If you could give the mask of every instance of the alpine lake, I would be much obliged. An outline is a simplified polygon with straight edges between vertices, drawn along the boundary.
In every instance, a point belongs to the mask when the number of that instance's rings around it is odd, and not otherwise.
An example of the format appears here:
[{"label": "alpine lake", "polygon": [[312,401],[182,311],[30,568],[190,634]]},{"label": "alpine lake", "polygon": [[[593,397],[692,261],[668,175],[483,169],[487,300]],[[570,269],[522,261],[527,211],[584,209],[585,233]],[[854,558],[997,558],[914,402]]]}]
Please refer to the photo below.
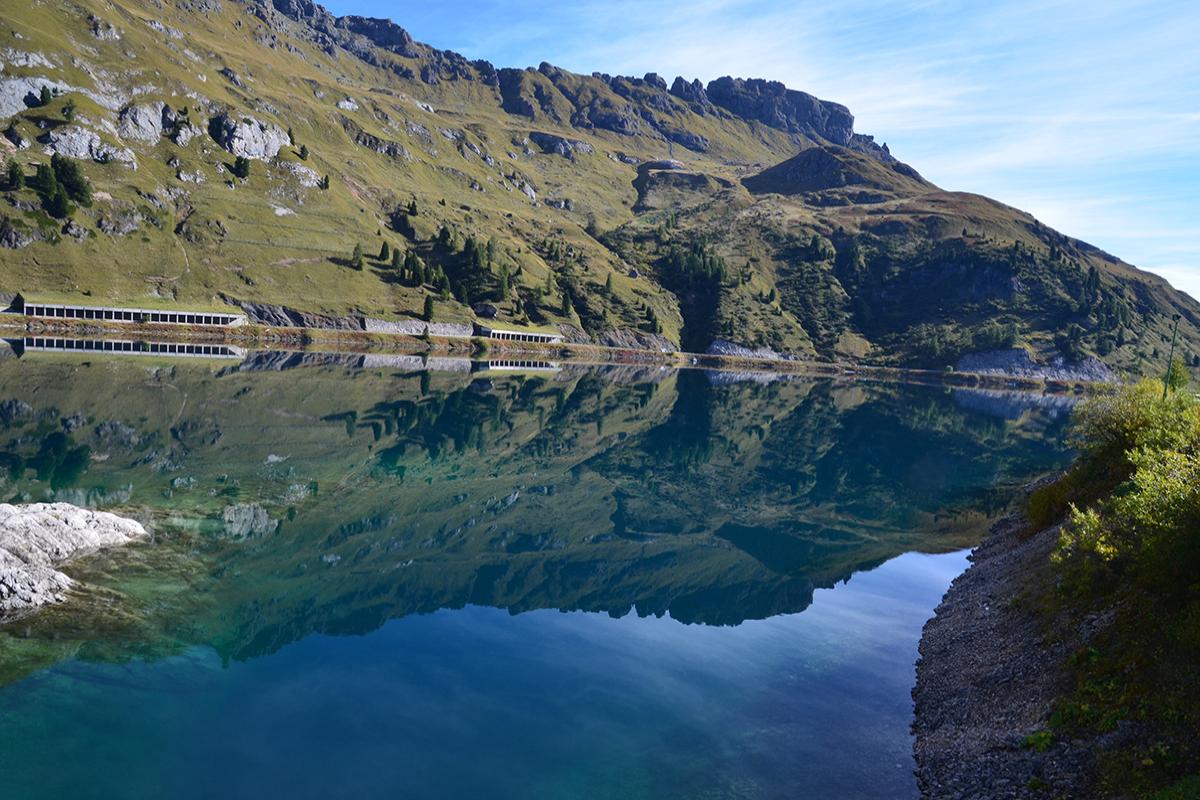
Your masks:
[{"label": "alpine lake", "polygon": [[1070,401],[1010,393],[648,367],[478,363],[436,358],[261,352],[230,358],[88,352],[29,352],[0,359],[0,501],[64,501],[137,517],[153,531],[153,542],[105,551],[64,568],[78,583],[66,602],[0,627],[0,772],[5,798],[915,798],[910,731],[914,667],[921,628],[991,522],[1013,504],[1024,482],[1068,463],[1063,437]]}]

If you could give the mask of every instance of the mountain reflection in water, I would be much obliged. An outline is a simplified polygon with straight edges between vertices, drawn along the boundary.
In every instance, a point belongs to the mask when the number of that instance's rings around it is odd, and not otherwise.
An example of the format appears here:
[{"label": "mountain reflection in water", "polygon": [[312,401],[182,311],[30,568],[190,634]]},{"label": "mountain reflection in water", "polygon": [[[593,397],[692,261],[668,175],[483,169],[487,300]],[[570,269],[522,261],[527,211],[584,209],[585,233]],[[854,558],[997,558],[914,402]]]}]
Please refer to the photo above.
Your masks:
[{"label": "mountain reflection in water", "polygon": [[[973,544],[1023,481],[1062,464],[1064,409],[938,389],[790,379],[767,381],[661,368],[557,366],[553,369],[503,370],[384,357],[254,353],[241,363],[32,352],[0,361],[0,498],[10,502],[60,500],[132,514],[151,521],[157,542],[99,554],[68,569],[82,584],[69,601],[0,630],[0,701],[31,702],[41,684],[86,668],[103,675],[111,662],[173,675],[208,652],[226,667],[278,654],[294,660],[330,636],[362,635],[384,648],[393,619],[433,614],[403,630],[426,630],[431,641],[455,641],[454,624],[521,630],[532,648],[577,635],[586,660],[592,623],[558,623],[539,613],[504,626],[481,606],[516,614],[544,609],[597,612],[616,618],[660,617],[653,634],[681,648],[720,647],[708,630],[805,611],[821,590],[908,552],[947,553]],[[929,612],[940,590],[925,589],[911,619]],[[490,635],[474,630],[468,640],[486,654]],[[875,631],[886,614],[861,626]]]}]

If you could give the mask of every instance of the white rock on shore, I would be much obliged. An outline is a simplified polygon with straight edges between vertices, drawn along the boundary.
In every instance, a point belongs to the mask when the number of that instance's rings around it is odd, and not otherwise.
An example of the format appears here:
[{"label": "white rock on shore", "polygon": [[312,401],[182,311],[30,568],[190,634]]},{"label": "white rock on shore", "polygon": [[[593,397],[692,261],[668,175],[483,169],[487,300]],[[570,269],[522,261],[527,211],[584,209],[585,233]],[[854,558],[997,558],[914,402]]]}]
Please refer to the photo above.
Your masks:
[{"label": "white rock on shore", "polygon": [[56,568],[74,559],[106,548],[148,538],[148,533],[140,523],[110,513],[93,511],[64,503],[18,505],[0,504],[0,620],[26,612],[49,603],[62,601],[73,581]]}]

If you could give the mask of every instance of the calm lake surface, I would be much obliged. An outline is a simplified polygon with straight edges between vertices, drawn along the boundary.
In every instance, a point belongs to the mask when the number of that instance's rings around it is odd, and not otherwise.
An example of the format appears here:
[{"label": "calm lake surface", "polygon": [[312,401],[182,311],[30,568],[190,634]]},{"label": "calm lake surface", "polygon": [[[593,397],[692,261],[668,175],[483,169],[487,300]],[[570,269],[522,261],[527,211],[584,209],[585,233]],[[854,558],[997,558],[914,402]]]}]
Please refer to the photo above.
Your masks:
[{"label": "calm lake surface", "polygon": [[999,394],[626,367],[508,371],[452,360],[258,353],[242,360],[29,352],[0,360],[0,501],[64,500],[149,519],[157,541],[101,554],[67,569],[84,587],[68,602],[0,629],[0,772],[7,797],[894,798],[913,797],[909,694],[921,628],[978,539],[1024,481],[1068,461],[1061,442],[1066,406]]}]

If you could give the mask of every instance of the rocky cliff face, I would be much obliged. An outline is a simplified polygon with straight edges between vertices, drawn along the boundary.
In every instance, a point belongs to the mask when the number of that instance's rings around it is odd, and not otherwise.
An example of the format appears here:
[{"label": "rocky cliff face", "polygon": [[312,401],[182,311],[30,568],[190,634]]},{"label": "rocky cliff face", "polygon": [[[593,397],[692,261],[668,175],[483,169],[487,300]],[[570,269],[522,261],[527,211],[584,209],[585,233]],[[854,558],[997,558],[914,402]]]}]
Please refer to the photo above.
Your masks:
[{"label": "rocky cliff face", "polygon": [[497,88],[501,108],[510,114],[536,119],[539,113],[583,129],[599,128],[627,135],[656,135],[698,152],[708,150],[705,137],[670,124],[664,117],[724,113],[748,122],[756,122],[793,134],[846,146],[854,140],[854,118],[847,107],[792,89],[777,81],[723,77],[704,85],[698,80],[688,81],[678,75],[668,89],[666,80],[651,72],[641,78],[594,73],[590,76],[576,75],[544,62],[535,70],[497,69],[487,61],[471,62],[453,51],[439,51],[414,41],[407,31],[389,20],[356,16],[335,17],[319,5],[305,0],[248,0],[264,19],[276,21],[273,11],[305,27],[311,38],[331,48],[340,46],[373,66],[384,66],[369,44],[402,57],[426,62],[414,68],[393,65],[433,85],[442,80],[478,81]]},{"label": "rocky cliff face", "polygon": [[823,101],[806,93],[789,89],[780,82],[757,79],[746,80],[724,77],[708,83],[707,96],[711,101],[743,119],[759,121],[766,125],[793,133],[800,133],[818,136],[838,145],[848,145],[852,140],[854,118],[847,108],[839,104]]}]

